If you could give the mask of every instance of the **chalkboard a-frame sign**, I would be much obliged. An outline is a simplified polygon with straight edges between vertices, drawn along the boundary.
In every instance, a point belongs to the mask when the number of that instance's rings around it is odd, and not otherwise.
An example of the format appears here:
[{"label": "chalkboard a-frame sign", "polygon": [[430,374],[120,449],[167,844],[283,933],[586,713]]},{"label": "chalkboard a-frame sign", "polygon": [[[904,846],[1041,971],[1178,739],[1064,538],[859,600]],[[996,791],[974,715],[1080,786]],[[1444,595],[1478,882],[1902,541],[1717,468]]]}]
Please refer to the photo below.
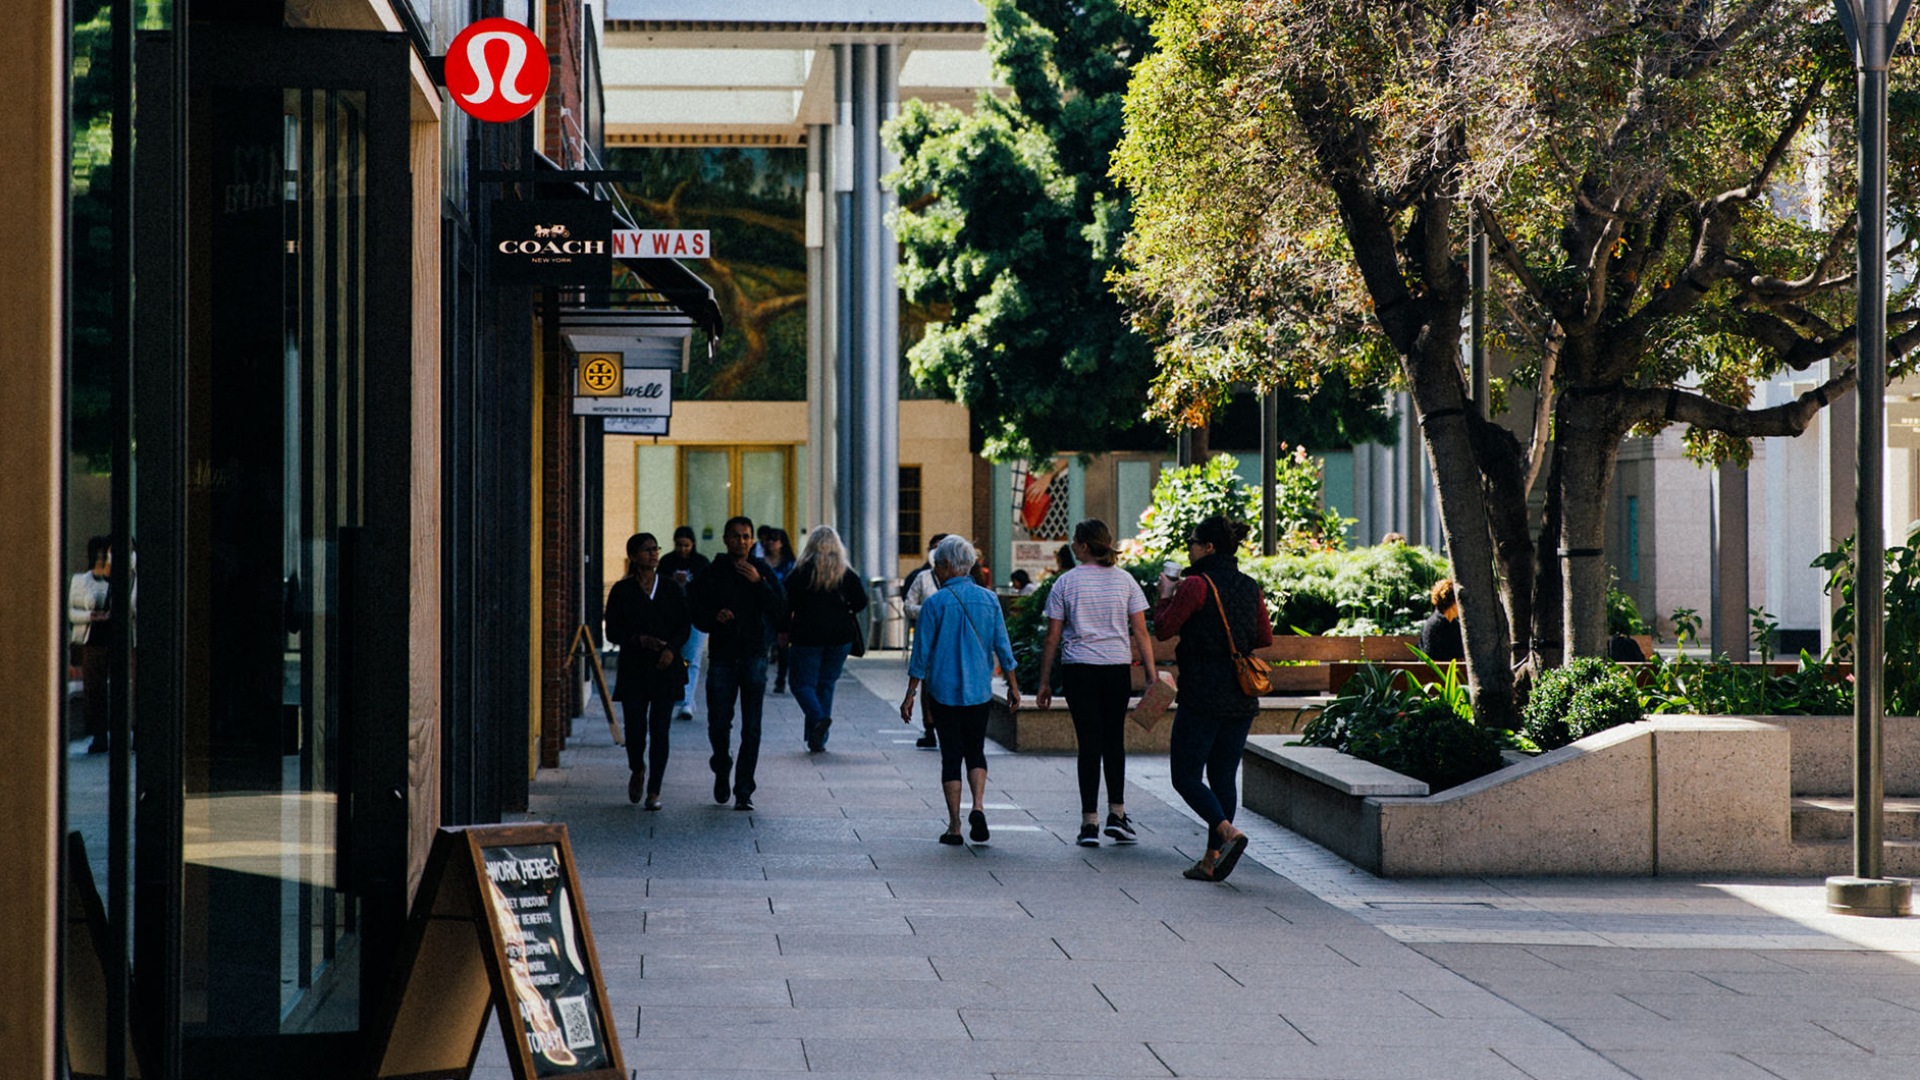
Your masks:
[{"label": "chalkboard a-frame sign", "polygon": [[488,1008],[494,1007],[515,1080],[627,1080],[565,825],[528,824],[441,829],[436,836],[413,908],[395,977],[378,1019],[365,1076],[378,1080],[440,1080],[470,1077],[484,1035]]}]

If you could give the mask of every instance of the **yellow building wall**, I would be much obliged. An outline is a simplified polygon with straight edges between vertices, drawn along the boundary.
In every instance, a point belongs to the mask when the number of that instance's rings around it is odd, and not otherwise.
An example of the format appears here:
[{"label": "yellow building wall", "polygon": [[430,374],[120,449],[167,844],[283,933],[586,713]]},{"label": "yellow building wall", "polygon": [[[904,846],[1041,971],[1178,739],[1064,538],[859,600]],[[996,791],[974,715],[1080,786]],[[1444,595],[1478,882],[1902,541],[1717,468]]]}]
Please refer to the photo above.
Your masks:
[{"label": "yellow building wall", "polygon": [[[804,521],[806,462],[812,451],[807,439],[806,402],[752,402],[678,402],[674,406],[670,438],[607,436],[605,442],[602,596],[624,572],[625,542],[633,532],[650,531],[668,548],[676,522],[667,508],[678,506],[677,446],[788,445],[795,447],[795,524],[802,530],[816,523]],[[972,459],[968,450],[968,413],[963,407],[945,401],[900,402],[900,464],[922,466],[924,528],[975,536],[972,518]],[[899,576],[921,563],[918,556],[902,557],[893,571]],[[801,532],[794,533],[796,546],[802,542]],[[713,555],[710,544],[701,553]]]}]

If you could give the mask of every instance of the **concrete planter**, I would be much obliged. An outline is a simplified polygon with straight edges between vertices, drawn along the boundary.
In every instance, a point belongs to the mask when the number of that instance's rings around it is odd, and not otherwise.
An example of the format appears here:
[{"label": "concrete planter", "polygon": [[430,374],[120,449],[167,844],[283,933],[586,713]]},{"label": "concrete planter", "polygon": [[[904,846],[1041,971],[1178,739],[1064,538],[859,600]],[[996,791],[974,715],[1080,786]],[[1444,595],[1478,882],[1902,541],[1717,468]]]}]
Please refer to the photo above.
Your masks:
[{"label": "concrete planter", "polygon": [[[1615,728],[1438,794],[1426,795],[1417,781],[1325,749],[1301,747],[1284,737],[1252,738],[1244,759],[1245,803],[1251,808],[1383,876],[1488,875],[1826,874],[1845,871],[1847,846],[1829,837],[1796,843],[1796,822],[1810,800],[1794,797],[1850,774],[1850,718],[1663,716]],[[1919,791],[1920,766],[1910,748],[1920,748],[1920,721],[1897,717],[1888,724],[1889,796]],[[1920,841],[1896,840],[1888,843],[1889,873],[1920,871]]]}]

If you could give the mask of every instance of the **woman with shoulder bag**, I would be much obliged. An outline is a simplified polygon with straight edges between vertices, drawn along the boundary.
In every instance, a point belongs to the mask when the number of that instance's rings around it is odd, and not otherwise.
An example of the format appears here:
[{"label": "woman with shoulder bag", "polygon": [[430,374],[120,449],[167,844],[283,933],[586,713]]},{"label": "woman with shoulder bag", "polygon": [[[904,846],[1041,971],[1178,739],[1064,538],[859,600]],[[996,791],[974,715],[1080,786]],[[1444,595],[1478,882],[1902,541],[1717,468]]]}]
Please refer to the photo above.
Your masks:
[{"label": "woman with shoulder bag", "polygon": [[[659,810],[661,784],[669,753],[669,730],[674,708],[687,683],[686,643],[693,623],[682,587],[673,577],[659,574],[660,546],[652,533],[636,533],[627,541],[627,574],[611,588],[604,610],[606,638],[621,649],[615,700],[622,704],[629,770],[628,801],[640,803],[644,791],[646,810]],[[644,716],[636,723],[635,709]]]},{"label": "woman with shoulder bag", "polygon": [[1192,880],[1225,881],[1245,851],[1248,837],[1231,823],[1237,807],[1236,776],[1252,722],[1258,710],[1257,683],[1244,689],[1240,667],[1258,665],[1250,653],[1272,643],[1272,626],[1258,583],[1238,570],[1236,555],[1249,527],[1217,515],[1197,525],[1188,546],[1190,565],[1177,579],[1164,573],[1159,582],[1160,603],[1155,616],[1155,634],[1163,640],[1176,636],[1179,690],[1170,738],[1170,773],[1175,789],[1208,825],[1207,850],[1184,875]]},{"label": "woman with shoulder bag", "polygon": [[805,743],[811,753],[824,752],[831,724],[835,685],[860,634],[856,616],[869,602],[858,574],[848,566],[844,547],[835,529],[825,525],[814,528],[807,536],[803,556],[787,576],[789,654],[788,679],[793,696],[803,711]]}]

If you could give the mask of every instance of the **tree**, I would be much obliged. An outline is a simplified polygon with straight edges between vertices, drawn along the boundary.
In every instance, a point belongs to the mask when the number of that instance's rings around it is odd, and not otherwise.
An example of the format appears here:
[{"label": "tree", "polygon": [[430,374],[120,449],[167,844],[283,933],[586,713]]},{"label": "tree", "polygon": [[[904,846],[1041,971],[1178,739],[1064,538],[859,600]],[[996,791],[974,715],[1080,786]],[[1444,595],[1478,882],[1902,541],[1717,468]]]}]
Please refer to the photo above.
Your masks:
[{"label": "tree", "polygon": [[1143,422],[1141,402],[1151,369],[1151,349],[1130,327],[1106,280],[1131,217],[1126,199],[1108,175],[1109,156],[1120,135],[1120,108],[1131,64],[1151,47],[1145,19],[1123,12],[1113,0],[986,0],[987,47],[1009,96],[983,92],[971,112],[910,100],[886,132],[889,145],[902,164],[889,180],[903,203],[892,222],[901,246],[900,282],[909,300],[951,308],[907,353],[913,377],[967,406],[984,432],[988,456],[1037,458],[1062,448],[1094,452]]},{"label": "tree", "polygon": [[[1390,380],[1409,391],[1420,420],[1463,607],[1468,662],[1480,715],[1512,719],[1512,663],[1547,659],[1531,643],[1565,641],[1569,655],[1599,655],[1606,639],[1603,516],[1621,438],[1682,422],[1690,451],[1703,460],[1746,459],[1752,438],[1799,434],[1822,407],[1853,388],[1850,247],[1853,179],[1851,60],[1828,5],[1812,0],[1552,0],[1529,5],[1379,3],[1375,0],[1137,0],[1152,18],[1160,50],[1137,71],[1115,168],[1137,200],[1124,287],[1140,318],[1166,330],[1162,363],[1192,378],[1308,378],[1327,367]],[[1540,391],[1519,437],[1481,416],[1463,379],[1458,336],[1470,294],[1464,265],[1470,229],[1487,234],[1495,262],[1492,308],[1519,379]],[[1899,116],[1914,111],[1913,81],[1896,73],[1893,222],[1913,236],[1915,132]],[[1821,384],[1785,405],[1749,408],[1758,381],[1830,361]],[[1911,288],[1893,297],[1889,355],[1905,358],[1920,336]],[[1526,496],[1545,476],[1546,526],[1537,547],[1530,534]]]}]

